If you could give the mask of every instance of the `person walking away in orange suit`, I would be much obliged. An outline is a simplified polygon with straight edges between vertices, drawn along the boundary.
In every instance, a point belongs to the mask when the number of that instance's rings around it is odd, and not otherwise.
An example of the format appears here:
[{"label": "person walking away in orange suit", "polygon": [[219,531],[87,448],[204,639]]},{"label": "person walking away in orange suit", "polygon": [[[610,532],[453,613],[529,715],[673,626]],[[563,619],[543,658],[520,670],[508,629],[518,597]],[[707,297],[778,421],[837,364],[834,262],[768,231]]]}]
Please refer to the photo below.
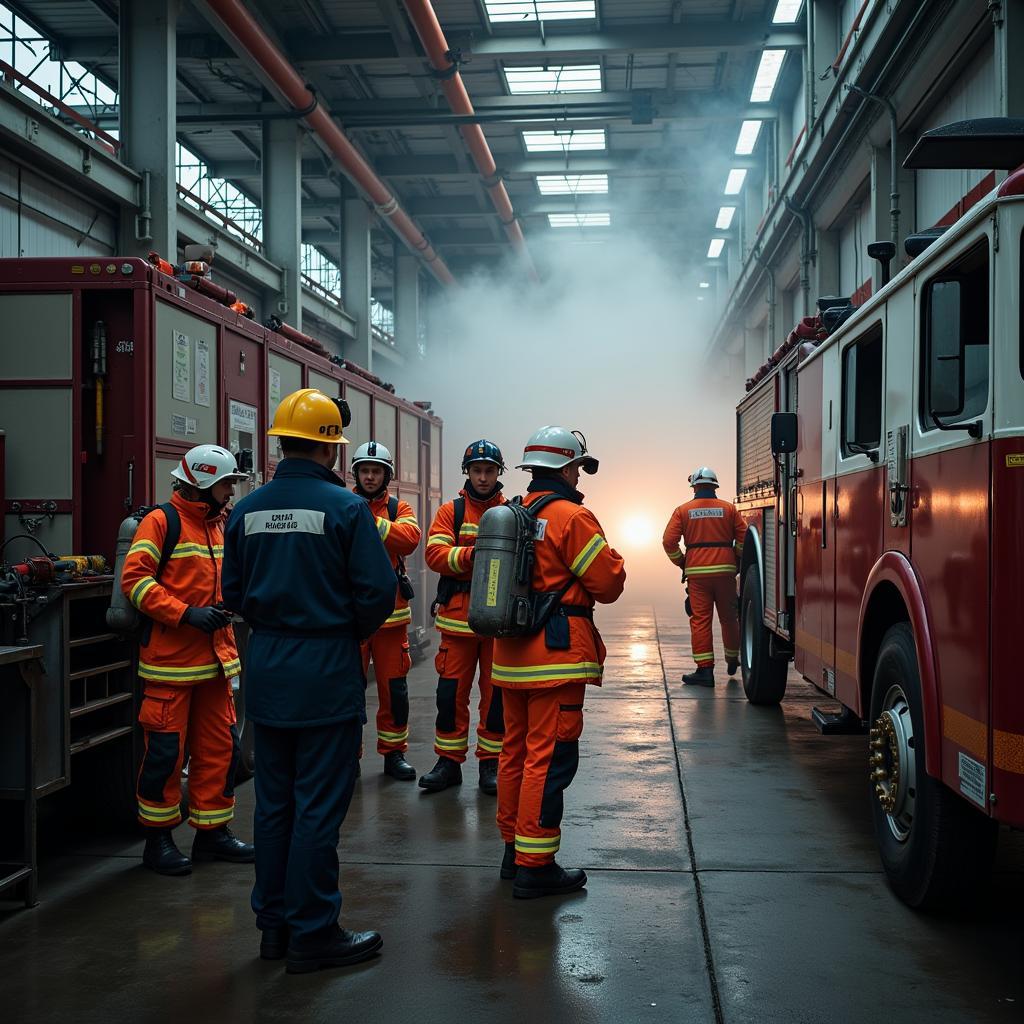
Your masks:
[{"label": "person walking away in orange suit", "polygon": [[[411,663],[408,629],[412,614],[408,599],[398,585],[394,611],[379,629],[361,645],[364,674],[373,660],[378,696],[378,708],[376,719],[378,753],[384,756],[384,774],[399,780],[412,781],[417,773],[405,758],[409,736],[408,720],[409,710],[407,676]],[[404,558],[413,553],[421,538],[421,532],[413,508],[406,502],[389,494],[388,489],[394,475],[393,458],[387,446],[371,440],[356,450],[351,465],[356,478],[355,492],[367,501],[374,516],[378,531],[397,574],[405,575]]]},{"label": "person walking away in orange suit", "polygon": [[474,546],[480,519],[487,509],[504,502],[499,475],[506,469],[500,449],[491,440],[479,439],[466,448],[461,467],[467,478],[457,498],[440,506],[429,531],[425,553],[427,565],[441,576],[434,606],[436,627],[442,634],[435,664],[438,673],[435,748],[439,761],[419,781],[419,786],[433,793],[462,783],[461,767],[469,752],[469,703],[474,677],[479,669],[479,699],[476,756],[479,763],[479,788],[492,796],[497,793],[497,767],[504,731],[501,692],[494,689],[491,680],[493,640],[475,635],[467,623]]},{"label": "person walking away in orange suit", "polygon": [[493,681],[504,697],[505,738],[499,766],[497,823],[505,845],[500,877],[514,878],[513,897],[532,898],[571,892],[584,887],[588,878],[582,869],[563,869],[554,859],[560,847],[563,795],[577,772],[586,685],[600,685],[606,650],[593,620],[594,602],[613,603],[622,593],[626,576],[623,559],[608,543],[597,517],[582,505],[584,496],[577,489],[581,470],[595,474],[599,461],[588,453],[583,435],[555,425],[539,429],[528,441],[520,467],[533,474],[524,505],[550,500],[538,513],[532,588],[536,593],[559,593],[561,601],[542,629],[534,635],[495,639]]},{"label": "person walking away in orange suit", "polygon": [[[673,510],[663,535],[663,547],[669,559],[682,569],[692,609],[691,640],[696,670],[681,677],[685,685],[714,687],[713,613],[716,608],[721,626],[728,675],[733,676],[738,669],[739,637],[736,579],[747,528],[736,507],[716,495],[719,484],[716,472],[702,465],[687,478],[694,491],[694,498]],[[685,544],[685,554],[680,548],[680,540]]]}]

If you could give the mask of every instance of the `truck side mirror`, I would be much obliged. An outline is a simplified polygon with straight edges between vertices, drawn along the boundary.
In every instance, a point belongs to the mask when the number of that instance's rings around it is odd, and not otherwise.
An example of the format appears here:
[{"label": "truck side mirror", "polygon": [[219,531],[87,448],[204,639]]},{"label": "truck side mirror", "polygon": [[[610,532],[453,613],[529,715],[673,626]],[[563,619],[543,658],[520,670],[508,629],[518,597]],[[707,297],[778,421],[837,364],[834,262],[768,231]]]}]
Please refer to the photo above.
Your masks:
[{"label": "truck side mirror", "polygon": [[771,450],[774,455],[783,455],[795,452],[797,445],[797,414],[790,412],[777,412],[772,415],[771,422]]}]

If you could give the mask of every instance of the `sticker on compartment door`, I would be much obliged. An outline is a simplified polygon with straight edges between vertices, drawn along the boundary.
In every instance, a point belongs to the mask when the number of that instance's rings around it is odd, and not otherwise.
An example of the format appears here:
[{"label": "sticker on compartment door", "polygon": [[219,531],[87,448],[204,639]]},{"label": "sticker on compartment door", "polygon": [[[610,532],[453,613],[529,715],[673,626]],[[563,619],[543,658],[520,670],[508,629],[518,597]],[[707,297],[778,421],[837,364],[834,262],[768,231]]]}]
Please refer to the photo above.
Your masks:
[{"label": "sticker on compartment door", "polygon": [[197,337],[195,353],[195,377],[194,400],[196,405],[207,407],[211,406],[210,387],[210,353],[209,342]]},{"label": "sticker on compartment door", "polygon": [[250,435],[255,435],[257,431],[257,408],[231,399],[229,406],[229,428]]},{"label": "sticker on compartment door", "polygon": [[191,355],[191,345],[189,337],[185,334],[175,330],[173,334],[172,391],[172,398],[179,401],[189,402],[192,398],[191,387],[192,378]]},{"label": "sticker on compartment door", "polygon": [[982,807],[986,806],[986,766],[961,752],[958,752],[958,770],[960,790],[963,794]]}]

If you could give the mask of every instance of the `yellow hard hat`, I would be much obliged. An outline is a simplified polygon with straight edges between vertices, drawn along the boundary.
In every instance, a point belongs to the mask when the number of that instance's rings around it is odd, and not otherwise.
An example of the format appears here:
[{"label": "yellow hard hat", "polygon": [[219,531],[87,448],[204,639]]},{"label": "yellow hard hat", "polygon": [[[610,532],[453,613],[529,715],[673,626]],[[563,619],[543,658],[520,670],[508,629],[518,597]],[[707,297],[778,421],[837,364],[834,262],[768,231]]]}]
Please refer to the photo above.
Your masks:
[{"label": "yellow hard hat", "polygon": [[340,410],[334,401],[320,390],[310,388],[296,391],[284,397],[276,410],[272,427],[268,432],[268,436],[289,437],[334,444],[348,444],[348,439],[344,437]]}]

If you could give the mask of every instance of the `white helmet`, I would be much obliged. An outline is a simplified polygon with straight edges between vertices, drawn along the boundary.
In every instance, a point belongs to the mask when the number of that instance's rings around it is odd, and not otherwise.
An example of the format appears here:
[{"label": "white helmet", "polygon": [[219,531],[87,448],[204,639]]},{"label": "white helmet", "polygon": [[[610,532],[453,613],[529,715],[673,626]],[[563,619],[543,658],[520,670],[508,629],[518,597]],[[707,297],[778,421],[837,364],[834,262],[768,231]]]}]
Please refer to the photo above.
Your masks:
[{"label": "white helmet", "polygon": [[710,486],[716,488],[720,487],[717,475],[710,467],[702,466],[697,469],[688,477],[688,481],[692,487],[696,488],[700,486]]},{"label": "white helmet", "polygon": [[352,458],[351,465],[353,471],[361,463],[382,464],[393,476],[394,470],[394,464],[392,456],[387,447],[375,441],[370,441],[359,446]]},{"label": "white helmet", "polygon": [[524,450],[523,461],[515,468],[526,469],[559,469],[578,464],[582,470],[590,474],[597,473],[600,461],[587,453],[585,437],[580,433],[558,426],[547,426],[541,428],[532,435]]},{"label": "white helmet", "polygon": [[202,490],[208,489],[217,483],[229,480],[247,480],[248,475],[239,471],[234,454],[222,447],[214,444],[201,444],[189,450],[170,474],[173,478]]}]

